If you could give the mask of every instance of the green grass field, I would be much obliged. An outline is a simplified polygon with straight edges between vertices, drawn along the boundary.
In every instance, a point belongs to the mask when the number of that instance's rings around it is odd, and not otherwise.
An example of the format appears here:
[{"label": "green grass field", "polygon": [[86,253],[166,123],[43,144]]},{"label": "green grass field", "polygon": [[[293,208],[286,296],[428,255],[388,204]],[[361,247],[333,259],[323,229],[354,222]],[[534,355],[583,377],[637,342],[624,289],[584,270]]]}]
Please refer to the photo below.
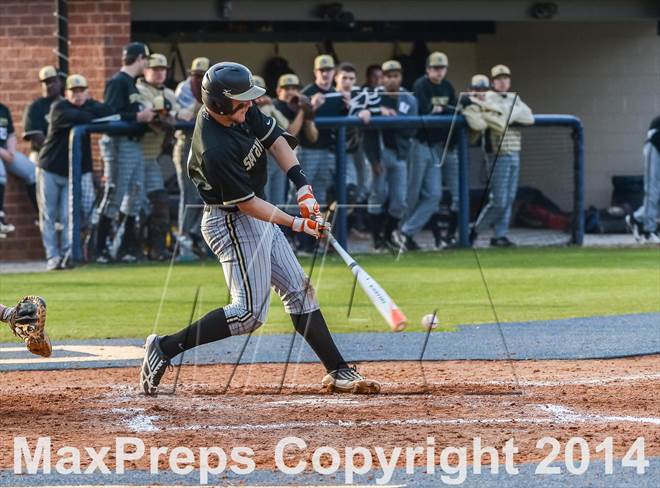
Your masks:
[{"label": "green grass field", "polygon": [[[160,333],[172,332],[187,324],[195,291],[201,286],[197,316],[226,303],[227,293],[221,269],[214,260],[190,264],[176,264],[172,269],[167,288],[168,266],[160,264],[103,267],[89,266],[65,272],[0,275],[0,302],[11,305],[24,294],[39,294],[46,298],[49,309],[48,327],[53,340],[94,338],[143,337],[155,329]],[[480,250],[479,255],[499,319],[505,322],[660,311],[660,249],[608,249],[544,248],[540,249]],[[405,254],[397,263],[390,255],[359,256],[358,261],[391,295],[410,320],[409,330],[421,331],[420,318],[436,309],[443,329],[450,329],[456,325],[494,322],[493,313],[480,277],[473,251]],[[347,319],[347,308],[353,282],[352,275],[337,256],[328,256],[323,267],[318,262],[313,278],[324,313],[333,332],[384,331],[390,330],[358,287],[351,316]],[[273,294],[268,322],[261,329],[261,333],[277,333],[291,330],[290,322],[277,297]],[[0,341],[14,340],[7,328],[0,328]],[[308,271],[311,260],[305,258],[301,263]]]}]

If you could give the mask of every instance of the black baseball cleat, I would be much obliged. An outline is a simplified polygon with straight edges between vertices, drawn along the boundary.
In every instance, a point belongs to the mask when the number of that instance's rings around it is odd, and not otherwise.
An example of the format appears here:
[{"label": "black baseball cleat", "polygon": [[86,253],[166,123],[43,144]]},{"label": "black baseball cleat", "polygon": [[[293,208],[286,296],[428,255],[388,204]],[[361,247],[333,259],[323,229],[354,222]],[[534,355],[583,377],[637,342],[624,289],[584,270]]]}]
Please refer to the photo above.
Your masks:
[{"label": "black baseball cleat", "polygon": [[495,247],[514,247],[517,245],[511,241],[505,236],[502,237],[496,238],[491,238],[490,241],[490,246]]},{"label": "black baseball cleat", "polygon": [[323,378],[322,383],[323,387],[330,392],[365,394],[375,394],[380,392],[381,386],[377,381],[367,379],[358,372],[355,366],[338,369],[330,372]]},{"label": "black baseball cleat", "polygon": [[421,248],[412,237],[398,230],[394,230],[392,233],[392,240],[397,246],[399,251],[417,251],[421,250]]},{"label": "black baseball cleat", "polygon": [[109,253],[105,250],[95,258],[97,259],[94,261],[98,264],[111,264],[113,261]]},{"label": "black baseball cleat", "polygon": [[145,355],[142,366],[140,376],[140,385],[146,395],[156,395],[161,378],[170,364],[170,360],[165,355],[160,347],[159,342],[160,338],[156,334],[152,334],[147,337],[145,344]]},{"label": "black baseball cleat", "polygon": [[641,222],[635,219],[634,214],[628,214],[625,218],[626,228],[632,233],[635,240],[639,242],[643,241],[643,231]]}]

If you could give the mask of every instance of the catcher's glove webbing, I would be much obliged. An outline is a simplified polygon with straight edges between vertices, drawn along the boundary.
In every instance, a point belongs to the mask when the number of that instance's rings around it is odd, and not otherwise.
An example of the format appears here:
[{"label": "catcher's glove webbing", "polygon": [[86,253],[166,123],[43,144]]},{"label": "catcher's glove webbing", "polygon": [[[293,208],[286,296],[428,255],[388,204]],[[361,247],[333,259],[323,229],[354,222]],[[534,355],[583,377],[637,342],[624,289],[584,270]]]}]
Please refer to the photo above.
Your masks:
[{"label": "catcher's glove webbing", "polygon": [[24,340],[27,348],[31,353],[45,357],[49,357],[52,352],[52,347],[48,336],[45,331],[46,315],[46,304],[43,298],[36,296],[27,296],[22,298],[10,314],[8,322],[11,329],[14,334]]}]

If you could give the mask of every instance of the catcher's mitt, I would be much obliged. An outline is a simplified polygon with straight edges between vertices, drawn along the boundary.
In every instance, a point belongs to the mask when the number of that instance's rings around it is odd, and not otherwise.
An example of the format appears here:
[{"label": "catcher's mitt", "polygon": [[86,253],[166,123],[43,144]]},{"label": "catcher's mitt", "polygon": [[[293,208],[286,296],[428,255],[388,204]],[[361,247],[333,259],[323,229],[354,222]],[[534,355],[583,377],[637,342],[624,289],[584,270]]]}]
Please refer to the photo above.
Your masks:
[{"label": "catcher's mitt", "polygon": [[46,304],[43,298],[36,296],[26,296],[17,304],[9,318],[9,326],[14,334],[24,340],[28,350],[34,354],[49,358],[52,352],[52,347],[48,336],[45,331],[46,315]]}]

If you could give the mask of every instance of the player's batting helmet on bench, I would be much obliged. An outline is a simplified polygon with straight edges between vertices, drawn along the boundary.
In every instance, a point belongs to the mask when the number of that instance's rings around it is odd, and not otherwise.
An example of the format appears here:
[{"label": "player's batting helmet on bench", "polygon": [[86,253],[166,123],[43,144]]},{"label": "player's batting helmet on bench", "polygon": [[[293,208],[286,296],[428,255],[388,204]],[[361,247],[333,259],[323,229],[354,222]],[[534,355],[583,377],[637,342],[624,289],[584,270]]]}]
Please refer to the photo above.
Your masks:
[{"label": "player's batting helmet on bench", "polygon": [[265,94],[264,89],[255,85],[252,74],[248,68],[240,64],[231,62],[221,62],[210,67],[205,74],[202,83],[202,101],[206,107],[221,115],[230,115],[241,107],[239,106],[233,109],[231,100],[244,101],[251,101]]}]

